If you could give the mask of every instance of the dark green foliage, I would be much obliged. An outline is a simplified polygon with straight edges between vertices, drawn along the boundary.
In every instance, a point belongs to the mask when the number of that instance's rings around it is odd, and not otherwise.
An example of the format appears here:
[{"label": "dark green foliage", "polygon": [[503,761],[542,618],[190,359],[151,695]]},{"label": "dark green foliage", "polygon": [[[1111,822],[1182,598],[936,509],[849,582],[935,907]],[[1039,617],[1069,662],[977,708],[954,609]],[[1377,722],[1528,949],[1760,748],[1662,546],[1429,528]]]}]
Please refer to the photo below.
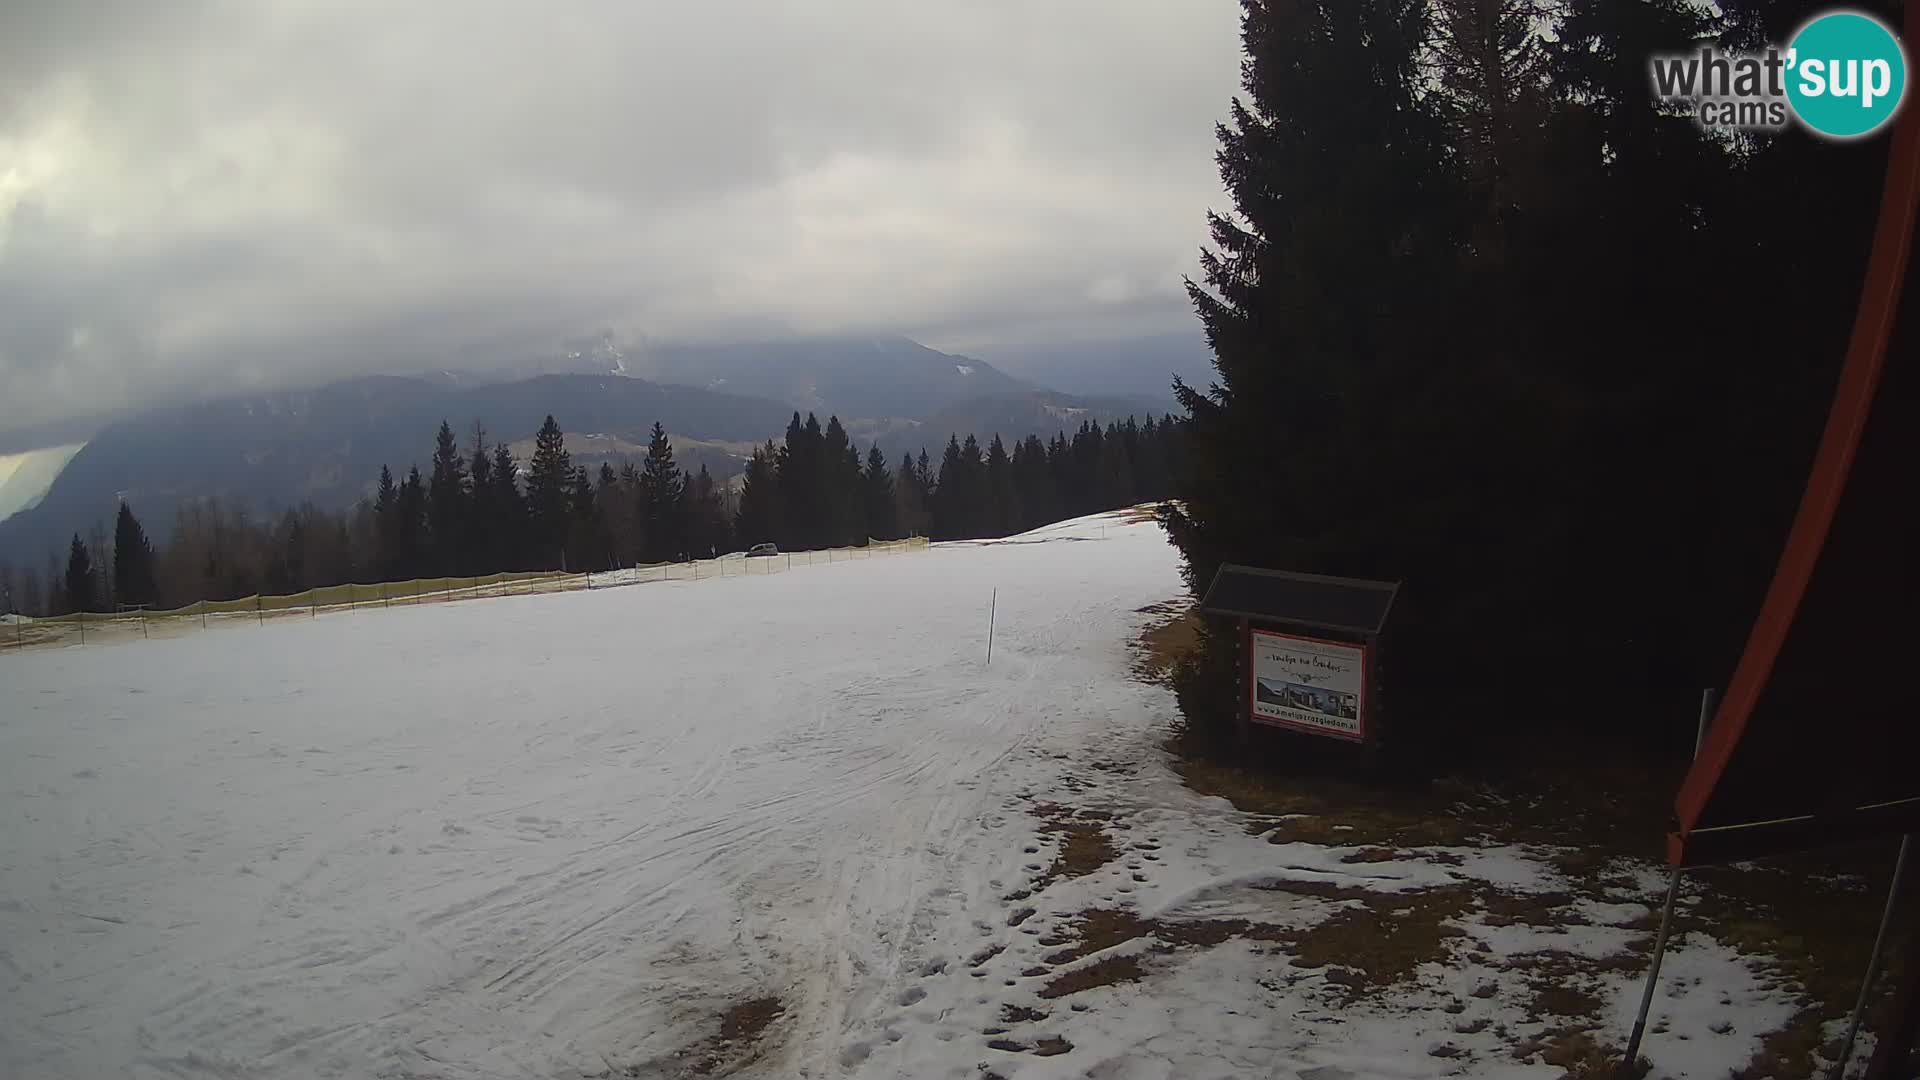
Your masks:
[{"label": "dark green foliage", "polygon": [[426,506],[427,500],[425,484],[417,466],[411,466],[406,480],[399,485],[393,529],[398,542],[394,577],[404,579],[421,576],[427,568],[428,560]]},{"label": "dark green foliage", "polygon": [[466,466],[450,426],[443,420],[438,431],[427,489],[429,541],[436,572],[451,573],[464,568],[468,561],[464,547],[471,514]]},{"label": "dark green foliage", "polygon": [[114,537],[113,576],[113,594],[117,606],[151,606],[156,602],[155,552],[145,531],[128,504],[122,503],[117,514]]},{"label": "dark green foliage", "polygon": [[530,463],[526,489],[530,565],[540,569],[558,569],[563,560],[563,548],[570,531],[573,476],[571,457],[565,447],[564,436],[553,417],[548,415],[536,437],[536,448]]},{"label": "dark green foliage", "polygon": [[873,539],[890,540],[898,538],[895,485],[886,465],[886,460],[877,445],[872,445],[867,456],[866,467],[861,479],[865,523],[868,536]]},{"label": "dark green foliage", "polygon": [[[1689,114],[1654,102],[1644,60],[1719,34],[1746,47],[1782,39],[1805,13],[1768,0],[1737,0],[1714,10],[1673,0],[1575,0],[1544,10],[1520,0],[1243,1],[1244,93],[1220,132],[1219,166],[1236,213],[1209,218],[1213,242],[1189,291],[1216,357],[1213,388],[1176,387],[1189,416],[1166,456],[1183,510],[1164,513],[1196,593],[1222,561],[1400,580],[1391,681],[1396,739],[1465,748],[1507,726],[1553,723],[1691,747],[1690,710],[1701,686],[1724,682],[1780,546],[1843,348],[1886,140],[1839,146],[1801,135],[1731,139],[1702,135]],[[1212,633],[1177,677],[1183,708],[1199,726],[1231,715],[1232,640]],[[1787,230],[1757,227],[1785,205],[1811,216]],[[1832,273],[1781,276],[1741,267],[1824,266]],[[1162,435],[1149,426],[1120,440],[1127,455]],[[1499,672],[1464,699],[1464,672]]]},{"label": "dark green foliage", "polygon": [[930,536],[931,520],[928,504],[929,485],[925,465],[926,461],[924,449],[918,462],[909,454],[903,452],[901,463],[895,478],[895,525],[903,536]]},{"label": "dark green foliage", "polygon": [[864,544],[867,537],[861,466],[858,452],[852,446],[837,416],[830,416],[821,440],[817,467],[820,471],[819,490],[825,502],[823,546],[840,547]]},{"label": "dark green foliage", "polygon": [[1021,513],[1010,460],[1002,440],[997,433],[991,439],[986,456],[984,473],[985,503],[982,521],[986,536],[1003,536],[1018,531]]},{"label": "dark green foliage", "polygon": [[641,520],[644,531],[643,562],[662,562],[682,559],[686,548],[684,493],[684,480],[674,460],[673,450],[661,424],[656,422],[653,428],[647,455],[640,472],[638,493]]},{"label": "dark green foliage", "polygon": [[93,564],[88,548],[76,532],[72,538],[64,576],[64,609],[68,612],[93,612],[99,610]]},{"label": "dark green foliage", "polygon": [[[596,474],[572,464],[556,419],[542,425],[523,495],[519,469],[506,443],[487,444],[485,429],[476,423],[470,449],[460,452],[445,421],[436,432],[429,476],[412,465],[400,480],[384,465],[373,494],[342,515],[304,504],[256,525],[242,509],[207,500],[182,507],[165,551],[156,554],[131,509],[123,506],[114,532],[111,564],[104,527],[86,548],[88,586],[68,589],[59,553],[48,553],[52,599],[42,596],[37,573],[0,581],[24,610],[65,604],[69,591],[104,610],[114,601],[172,607],[203,599],[231,599],[259,592],[290,594],[351,581],[370,583],[544,569],[590,572],[652,560],[704,558],[771,540],[795,551],[807,545],[848,546],[930,532],[930,506],[938,486],[924,453],[903,456],[898,477],[875,445],[862,460],[836,416],[825,424],[794,415],[791,446],[770,441],[753,452],[736,501],[704,466],[690,477],[679,468],[663,425],[656,423],[644,462],[602,463]],[[955,535],[990,536],[1021,528],[1027,514],[1011,487],[1015,460],[995,436],[984,459],[972,436],[953,447],[976,479]],[[988,472],[1000,477],[998,510],[989,499]]]},{"label": "dark green foliage", "polygon": [[492,496],[489,502],[488,532],[494,554],[492,565],[498,570],[524,570],[531,564],[526,550],[530,526],[526,501],[519,487],[517,466],[506,443],[496,443],[490,470]]},{"label": "dark green foliage", "polygon": [[765,446],[754,451],[745,470],[741,495],[735,521],[735,534],[741,547],[776,541],[785,534],[781,516],[786,502],[779,488],[781,454],[770,440]]},{"label": "dark green foliage", "polygon": [[709,558],[731,550],[732,529],[719,486],[712,477],[706,466],[702,465],[699,472],[686,481],[684,504],[685,545],[691,558]]}]

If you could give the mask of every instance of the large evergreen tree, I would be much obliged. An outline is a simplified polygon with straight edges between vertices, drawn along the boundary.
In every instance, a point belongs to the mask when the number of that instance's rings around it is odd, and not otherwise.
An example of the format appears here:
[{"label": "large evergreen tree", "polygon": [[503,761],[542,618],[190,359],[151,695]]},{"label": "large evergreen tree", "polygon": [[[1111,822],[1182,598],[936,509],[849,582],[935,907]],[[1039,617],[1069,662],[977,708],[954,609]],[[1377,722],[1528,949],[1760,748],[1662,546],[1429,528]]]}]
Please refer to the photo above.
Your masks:
[{"label": "large evergreen tree", "polygon": [[428,523],[432,556],[429,572],[435,575],[449,575],[467,570],[466,532],[470,525],[470,496],[465,462],[449,424],[444,419],[438,430],[427,489]]},{"label": "large evergreen tree", "polygon": [[570,493],[573,477],[571,458],[565,446],[564,436],[552,415],[548,415],[536,436],[536,447],[530,463],[526,495],[530,540],[530,552],[534,567],[542,569],[558,568],[563,558],[563,546],[569,532],[570,512]]},{"label": "large evergreen tree", "polygon": [[803,424],[796,411],[791,420],[777,460],[781,508],[778,524],[783,531],[779,543],[789,550],[808,550],[826,547],[831,512],[827,484],[830,471],[825,462],[825,434],[816,416],[810,413]]},{"label": "large evergreen tree", "polygon": [[895,500],[895,526],[898,533],[904,536],[924,536],[930,534],[930,519],[927,506],[928,487],[922,470],[910,453],[904,451],[894,480]]},{"label": "large evergreen tree", "polygon": [[92,612],[98,609],[94,571],[89,551],[79,534],[75,533],[72,538],[64,576],[64,608],[71,612]]},{"label": "large evergreen tree", "polygon": [[780,453],[770,440],[765,446],[754,451],[746,467],[735,522],[734,532],[739,544],[744,547],[770,542],[784,543],[787,535],[780,518],[787,501],[780,490]]},{"label": "large evergreen tree", "polygon": [[495,515],[495,492],[491,460],[484,427],[476,420],[473,432],[473,443],[469,455],[469,497],[467,501],[467,519],[462,525],[462,561],[465,573],[476,575],[504,570],[496,550],[492,533]]},{"label": "large evergreen tree", "polygon": [[685,545],[692,558],[710,558],[731,548],[731,531],[719,487],[704,464],[687,482],[684,500]]},{"label": "large evergreen tree", "polygon": [[1019,531],[1020,511],[1011,460],[999,435],[995,433],[992,437],[985,457],[985,511],[982,529],[984,536],[1004,536]]},{"label": "large evergreen tree", "polygon": [[496,572],[522,570],[533,564],[534,554],[529,547],[529,526],[527,502],[521,491],[518,480],[518,467],[506,443],[495,443],[490,470],[492,495],[489,507],[489,529],[494,556],[490,569]]},{"label": "large evergreen tree", "polygon": [[824,497],[823,531],[819,539],[822,546],[837,547],[863,543],[865,538],[865,506],[861,491],[861,466],[858,452],[852,445],[844,427],[836,415],[830,417],[821,437],[816,465],[819,471],[819,489]]},{"label": "large evergreen tree", "polygon": [[887,467],[886,459],[876,443],[870,446],[861,480],[866,530],[872,539],[889,540],[897,538],[900,534],[897,524],[895,483]]},{"label": "large evergreen tree", "polygon": [[[1428,453],[1401,434],[1424,373],[1436,366],[1431,333],[1446,298],[1436,284],[1447,280],[1449,202],[1438,116],[1416,93],[1425,21],[1423,7],[1411,0],[1358,0],[1334,5],[1294,0],[1242,0],[1243,92],[1218,130],[1220,171],[1237,213],[1208,216],[1213,246],[1202,255],[1203,282],[1188,285],[1213,353],[1218,379],[1209,393],[1176,382],[1176,393],[1192,416],[1181,506],[1163,512],[1192,588],[1203,592],[1222,561],[1362,576],[1399,577],[1405,571],[1387,554],[1393,544],[1415,541],[1380,527],[1418,488],[1419,462],[1385,452],[1390,447]],[[1196,669],[1181,684],[1188,715],[1209,719],[1231,716],[1234,645],[1224,627],[1211,627]],[[1087,468],[1098,469],[1101,446],[1089,437]]]},{"label": "large evergreen tree", "polygon": [[113,591],[117,604],[123,606],[152,606],[156,601],[155,552],[147,534],[127,503],[120,504],[114,532]]},{"label": "large evergreen tree", "polygon": [[394,481],[390,468],[383,463],[372,508],[375,523],[377,549],[372,563],[373,576],[380,581],[399,578],[404,545],[398,485]]},{"label": "large evergreen tree", "polygon": [[665,562],[683,558],[686,550],[684,493],[684,479],[674,459],[673,449],[662,424],[656,422],[653,427],[647,454],[640,471],[639,506],[645,537],[645,562]]},{"label": "large evergreen tree", "polygon": [[396,502],[396,534],[399,544],[396,577],[404,581],[423,576],[427,571],[428,539],[426,484],[417,466],[410,466],[407,477],[399,486]]}]

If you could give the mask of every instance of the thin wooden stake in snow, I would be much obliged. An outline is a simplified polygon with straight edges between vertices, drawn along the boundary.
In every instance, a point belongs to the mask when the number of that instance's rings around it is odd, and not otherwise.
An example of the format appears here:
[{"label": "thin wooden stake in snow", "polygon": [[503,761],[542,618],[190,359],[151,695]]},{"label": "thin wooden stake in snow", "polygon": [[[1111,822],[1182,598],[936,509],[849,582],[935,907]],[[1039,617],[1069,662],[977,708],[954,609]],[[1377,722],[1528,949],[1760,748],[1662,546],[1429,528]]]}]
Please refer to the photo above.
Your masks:
[{"label": "thin wooden stake in snow", "polygon": [[990,616],[989,637],[987,645],[987,663],[991,664],[991,659],[994,629],[997,612],[997,586],[993,591],[990,601]]}]

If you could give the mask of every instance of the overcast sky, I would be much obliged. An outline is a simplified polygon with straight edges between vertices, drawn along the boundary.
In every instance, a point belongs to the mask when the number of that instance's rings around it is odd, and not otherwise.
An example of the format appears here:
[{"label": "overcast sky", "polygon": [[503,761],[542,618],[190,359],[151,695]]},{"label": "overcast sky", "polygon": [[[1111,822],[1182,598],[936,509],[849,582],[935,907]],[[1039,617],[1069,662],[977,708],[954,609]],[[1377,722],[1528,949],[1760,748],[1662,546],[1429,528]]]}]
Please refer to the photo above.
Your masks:
[{"label": "overcast sky", "polygon": [[1238,81],[1237,5],[1231,0],[803,0],[506,2],[439,0],[11,0],[0,4],[0,436],[183,396],[554,350],[561,338],[606,328],[627,339],[740,340],[798,333],[901,332],[946,349],[1165,331],[1192,320],[1178,286],[1204,236],[1203,213],[1222,204],[1211,135]]}]

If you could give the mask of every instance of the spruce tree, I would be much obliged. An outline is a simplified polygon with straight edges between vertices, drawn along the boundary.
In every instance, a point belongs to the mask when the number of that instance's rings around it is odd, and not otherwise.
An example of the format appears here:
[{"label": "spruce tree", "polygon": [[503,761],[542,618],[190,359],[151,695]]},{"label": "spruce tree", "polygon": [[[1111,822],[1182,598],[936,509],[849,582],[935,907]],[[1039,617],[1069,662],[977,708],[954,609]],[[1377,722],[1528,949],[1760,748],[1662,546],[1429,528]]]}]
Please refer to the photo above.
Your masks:
[{"label": "spruce tree", "polygon": [[569,531],[569,493],[573,476],[571,458],[565,446],[564,436],[552,415],[548,415],[536,437],[536,447],[530,463],[526,494],[533,565],[540,569],[557,568],[563,557],[563,547]]},{"label": "spruce tree", "polygon": [[533,564],[534,554],[529,548],[528,536],[529,528],[527,505],[519,486],[517,465],[506,442],[497,442],[494,447],[491,467],[490,532],[490,547],[494,554],[491,570],[495,572],[523,570]]},{"label": "spruce tree", "polygon": [[999,537],[1016,533],[1020,514],[1011,460],[1000,437],[997,432],[991,439],[985,461],[986,510],[983,530],[985,535]]},{"label": "spruce tree", "polygon": [[398,490],[389,467],[383,463],[372,508],[375,525],[375,550],[372,562],[373,578],[383,581],[398,578],[404,543]]},{"label": "spruce tree", "polygon": [[64,606],[68,612],[94,612],[97,608],[94,571],[88,549],[77,532],[72,537],[64,579]]},{"label": "spruce tree", "polygon": [[876,443],[870,446],[861,483],[865,508],[866,530],[872,539],[887,540],[895,539],[900,535],[897,524],[895,483],[888,470],[885,457]]},{"label": "spruce tree", "polygon": [[472,575],[488,574],[502,569],[492,536],[493,523],[496,516],[494,479],[484,427],[476,420],[473,434],[474,442],[470,452],[469,479],[470,494],[467,503],[467,519],[461,524],[463,572]]},{"label": "spruce tree", "polygon": [[[1222,561],[1357,576],[1401,578],[1406,570],[1387,554],[1392,545],[1413,545],[1403,522],[1382,528],[1384,503],[1404,502],[1402,466],[1427,470],[1432,459],[1399,459],[1383,450],[1406,442],[1400,423],[1417,430],[1422,378],[1434,369],[1432,328],[1443,320],[1451,262],[1450,207],[1438,117],[1418,93],[1425,8],[1412,0],[1360,0],[1332,5],[1293,0],[1242,0],[1243,92],[1218,130],[1218,166],[1236,213],[1208,215],[1212,246],[1202,254],[1203,283],[1187,283],[1207,337],[1219,378],[1206,393],[1175,380],[1176,395],[1187,409],[1190,463],[1178,491],[1183,506],[1162,511],[1191,589],[1204,592]],[[1233,714],[1235,644],[1227,627],[1209,624],[1199,657],[1179,682],[1183,709],[1202,728]],[[1105,439],[1096,428],[1075,440],[1076,471],[1096,473]]]},{"label": "spruce tree", "polygon": [[923,467],[917,463],[911,452],[904,452],[895,477],[895,529],[900,536],[928,536],[931,532],[931,522],[928,504],[929,487]]},{"label": "spruce tree", "polygon": [[443,419],[437,434],[427,491],[428,527],[432,556],[427,571],[435,576],[456,574],[466,568],[465,533],[470,517],[470,494],[467,487],[466,465],[449,424]]},{"label": "spruce tree", "polygon": [[1020,513],[1019,529],[1026,531],[1061,519],[1048,458],[1048,451],[1037,435],[1030,435],[1015,447],[1011,464]]},{"label": "spruce tree", "polygon": [[719,488],[704,464],[687,482],[685,500],[685,533],[688,552],[693,558],[710,558],[729,548],[730,539],[727,520]]},{"label": "spruce tree", "polygon": [[962,476],[964,469],[959,441],[956,435],[950,435],[949,442],[944,450],[937,479],[929,499],[931,522],[931,536],[936,539],[957,539],[963,536],[966,526],[962,496],[965,486]]},{"label": "spruce tree", "polygon": [[790,550],[811,550],[827,547],[831,516],[828,489],[829,470],[824,453],[825,434],[816,416],[810,412],[803,424],[796,411],[790,423],[777,462],[781,508],[778,524],[784,532],[779,543]]},{"label": "spruce tree", "polygon": [[156,599],[155,570],[154,566],[155,552],[143,527],[133,513],[129,504],[122,502],[117,515],[114,536],[114,593],[117,604],[128,606],[152,606]]},{"label": "spruce tree", "polygon": [[765,446],[754,451],[745,470],[734,530],[739,546],[746,547],[771,542],[782,542],[786,534],[779,519],[786,501],[780,489],[779,453],[770,439]]},{"label": "spruce tree", "polygon": [[1116,423],[1110,425],[1107,436],[1102,441],[1096,482],[1098,510],[1110,510],[1131,506],[1137,501],[1130,444],[1137,441],[1137,431],[1130,434],[1127,429]]},{"label": "spruce tree", "polygon": [[1547,190],[1542,165],[1545,123],[1549,113],[1546,75],[1548,54],[1537,29],[1543,6],[1536,0],[1434,0],[1432,50],[1439,83],[1431,97],[1456,147],[1474,208],[1473,249],[1478,256],[1496,264],[1505,262],[1509,237],[1517,215],[1529,208],[1537,211]]},{"label": "spruce tree", "polygon": [[112,563],[112,549],[104,522],[96,521],[88,531],[87,544],[92,561],[92,571],[94,579],[93,593],[94,601],[102,611],[115,611],[115,598],[113,592],[114,577]]},{"label": "spruce tree", "polygon": [[592,476],[584,466],[576,466],[572,473],[568,490],[568,531],[563,568],[576,574],[605,568],[605,541],[598,531],[598,517]]},{"label": "spruce tree", "polygon": [[397,517],[396,532],[399,542],[399,559],[396,575],[399,580],[408,580],[425,575],[428,548],[427,537],[427,502],[426,485],[417,466],[410,466],[407,478],[399,486],[396,502]]},{"label": "spruce tree", "polygon": [[646,543],[646,562],[674,561],[683,557],[685,550],[684,480],[675,462],[672,447],[662,425],[657,421],[653,427],[647,454],[640,472],[639,502]]},{"label": "spruce tree", "polygon": [[832,415],[822,435],[817,466],[820,471],[820,488],[825,497],[824,532],[821,538],[824,546],[837,547],[863,543],[865,536],[865,505],[862,497],[860,459],[837,415]]}]

